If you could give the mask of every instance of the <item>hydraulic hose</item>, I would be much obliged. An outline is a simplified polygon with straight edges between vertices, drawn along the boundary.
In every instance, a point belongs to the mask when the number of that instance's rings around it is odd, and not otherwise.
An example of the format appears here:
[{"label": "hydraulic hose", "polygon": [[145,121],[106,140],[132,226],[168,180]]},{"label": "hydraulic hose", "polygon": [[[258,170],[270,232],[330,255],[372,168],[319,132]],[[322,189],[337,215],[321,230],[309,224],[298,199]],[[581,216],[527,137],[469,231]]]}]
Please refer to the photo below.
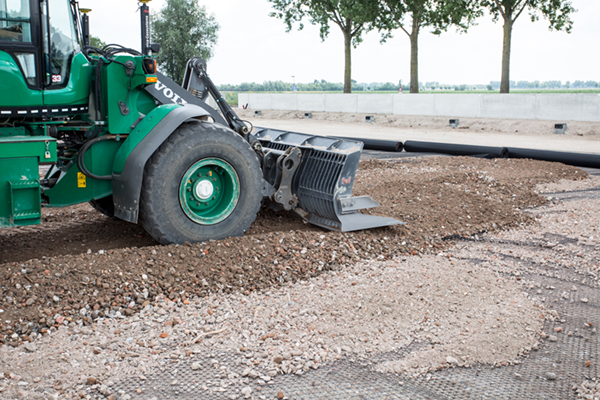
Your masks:
[{"label": "hydraulic hose", "polygon": [[[94,138],[88,141],[83,145],[79,151],[77,158],[77,164],[81,172],[86,176],[93,179],[104,180],[112,180],[112,175],[99,176],[90,172],[85,165],[84,160],[85,155],[89,148],[96,143],[107,140],[117,140],[117,135],[105,135],[100,137]],[[122,136],[127,136],[125,135],[119,135]]]}]

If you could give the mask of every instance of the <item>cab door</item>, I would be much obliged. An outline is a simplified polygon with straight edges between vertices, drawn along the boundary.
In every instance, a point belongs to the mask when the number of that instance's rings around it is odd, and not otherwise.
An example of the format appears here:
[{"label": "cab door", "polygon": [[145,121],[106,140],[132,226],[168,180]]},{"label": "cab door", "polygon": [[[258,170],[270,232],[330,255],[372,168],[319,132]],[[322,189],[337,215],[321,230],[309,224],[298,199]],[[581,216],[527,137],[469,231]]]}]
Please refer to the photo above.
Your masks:
[{"label": "cab door", "polygon": [[43,40],[43,53],[45,74],[44,79],[44,105],[51,107],[54,106],[60,112],[71,112],[72,108],[67,106],[84,106],[88,104],[90,91],[91,67],[87,59],[82,53],[79,45],[74,16],[75,10],[69,0],[43,0],[41,4]]}]

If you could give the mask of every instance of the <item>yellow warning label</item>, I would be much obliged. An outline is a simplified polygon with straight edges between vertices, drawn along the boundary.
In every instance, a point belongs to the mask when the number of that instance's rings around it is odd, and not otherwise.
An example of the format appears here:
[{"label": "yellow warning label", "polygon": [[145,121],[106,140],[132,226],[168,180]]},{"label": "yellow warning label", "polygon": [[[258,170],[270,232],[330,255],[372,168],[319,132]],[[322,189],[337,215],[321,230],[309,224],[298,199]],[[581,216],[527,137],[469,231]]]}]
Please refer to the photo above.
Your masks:
[{"label": "yellow warning label", "polygon": [[77,174],[77,184],[78,188],[85,188],[86,186],[86,177],[83,173],[79,172]]}]

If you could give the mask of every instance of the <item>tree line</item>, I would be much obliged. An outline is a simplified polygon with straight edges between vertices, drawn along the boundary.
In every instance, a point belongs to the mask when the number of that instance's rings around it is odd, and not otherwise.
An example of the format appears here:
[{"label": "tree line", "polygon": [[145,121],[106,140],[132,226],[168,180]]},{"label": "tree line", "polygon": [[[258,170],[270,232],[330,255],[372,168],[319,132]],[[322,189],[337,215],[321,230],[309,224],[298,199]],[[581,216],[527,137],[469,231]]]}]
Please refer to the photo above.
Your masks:
[{"label": "tree line", "polygon": [[[288,32],[295,27],[302,31],[306,19],[311,24],[319,26],[319,33],[322,41],[328,37],[331,27],[340,28],[344,39],[344,66],[343,93],[350,93],[354,90],[364,90],[364,85],[358,85],[352,78],[352,50],[360,44],[365,33],[371,31],[379,32],[382,43],[398,32],[406,35],[410,42],[410,93],[418,93],[422,86],[418,78],[418,38],[425,29],[438,36],[452,27],[464,33],[487,13],[494,22],[503,21],[502,70],[500,83],[491,82],[492,89],[498,89],[502,93],[508,93],[511,88],[522,88],[524,80],[513,84],[510,78],[510,58],[512,39],[512,26],[521,15],[527,14],[533,23],[541,18],[546,18],[550,30],[570,32],[573,24],[570,16],[576,11],[569,0],[265,0],[271,3],[273,10],[269,15],[283,20]],[[160,69],[176,81],[181,81],[187,60],[198,55],[207,60],[211,57],[216,43],[219,26],[215,20],[197,0],[167,0],[160,12],[152,17],[152,41],[163,45],[157,59]],[[285,86],[283,82],[266,82],[262,84],[247,83],[240,85],[240,90],[261,91],[253,87],[278,87],[263,90],[274,91],[288,91],[279,87]],[[339,91],[337,84],[321,81],[308,84],[309,90]],[[588,87],[588,82],[574,81],[569,87]],[[558,87],[547,82],[545,87],[552,88]]]},{"label": "tree line", "polygon": [[[510,81],[510,89],[521,89],[591,89],[600,87],[600,82],[588,80],[589,81],[576,80],[572,82],[567,81],[563,84],[561,80],[541,81],[543,82],[537,81]],[[499,81],[493,81],[489,84],[495,89],[499,89],[501,84]]]},{"label": "tree line", "polygon": [[[539,81],[509,81],[509,85],[510,89],[595,89],[600,88],[600,82],[592,81],[585,81],[577,80],[572,82],[568,81],[564,83],[558,80],[544,81]],[[294,90],[294,83],[279,80],[259,83],[224,84],[218,85],[218,89],[222,91],[251,92],[289,92]],[[436,91],[434,90],[455,91],[480,90],[498,91],[501,85],[501,81],[492,81],[488,84],[442,84],[434,81],[432,82],[418,82],[418,90]],[[316,80],[311,83],[296,83],[296,90],[303,92],[342,92],[344,89],[344,83],[327,82],[326,80]],[[399,91],[400,84],[390,82],[380,83],[359,83],[354,80],[351,80],[352,91]],[[411,84],[405,84],[401,86],[403,91],[410,91]]]},{"label": "tree line", "polygon": [[576,11],[569,0],[380,0],[269,0],[274,10],[270,16],[284,20],[288,33],[296,24],[299,30],[303,29],[306,18],[311,24],[319,26],[321,39],[325,40],[329,36],[331,26],[336,26],[343,32],[345,53],[344,92],[349,94],[352,90],[351,79],[351,50],[360,44],[364,33],[375,30],[381,34],[381,41],[385,42],[398,30],[406,34],[410,41],[410,93],[419,93],[418,66],[418,38],[423,29],[430,29],[432,34],[439,35],[452,26],[461,32],[466,32],[482,15],[489,14],[494,22],[503,20],[502,74],[499,88],[501,93],[510,93],[510,58],[512,39],[512,29],[516,20],[526,11],[533,22],[537,21],[542,17],[548,21],[550,30],[565,31],[570,34],[573,22],[570,17]]},{"label": "tree line", "polygon": [[[268,81],[261,83],[242,83],[238,85],[228,84],[224,84],[218,85],[219,90],[223,91],[260,92],[279,92],[294,91],[294,83],[279,81]],[[328,82],[325,80],[316,80],[312,83],[295,83],[297,91],[319,91],[328,92],[343,91],[344,85],[343,83]],[[351,83],[353,91],[362,91],[364,86],[353,80]],[[396,85],[395,90],[399,88]],[[394,90],[393,88],[388,90]]]}]

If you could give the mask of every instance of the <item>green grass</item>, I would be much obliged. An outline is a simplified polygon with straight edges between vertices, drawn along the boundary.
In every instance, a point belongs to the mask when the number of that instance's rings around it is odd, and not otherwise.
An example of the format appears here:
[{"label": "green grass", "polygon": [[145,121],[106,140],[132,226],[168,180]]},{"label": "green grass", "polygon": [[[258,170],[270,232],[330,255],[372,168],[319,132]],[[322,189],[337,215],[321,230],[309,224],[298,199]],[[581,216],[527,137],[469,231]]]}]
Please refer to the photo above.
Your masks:
[{"label": "green grass", "polygon": [[229,105],[233,107],[237,107],[238,105],[238,92],[227,92],[223,93],[226,101]]}]

